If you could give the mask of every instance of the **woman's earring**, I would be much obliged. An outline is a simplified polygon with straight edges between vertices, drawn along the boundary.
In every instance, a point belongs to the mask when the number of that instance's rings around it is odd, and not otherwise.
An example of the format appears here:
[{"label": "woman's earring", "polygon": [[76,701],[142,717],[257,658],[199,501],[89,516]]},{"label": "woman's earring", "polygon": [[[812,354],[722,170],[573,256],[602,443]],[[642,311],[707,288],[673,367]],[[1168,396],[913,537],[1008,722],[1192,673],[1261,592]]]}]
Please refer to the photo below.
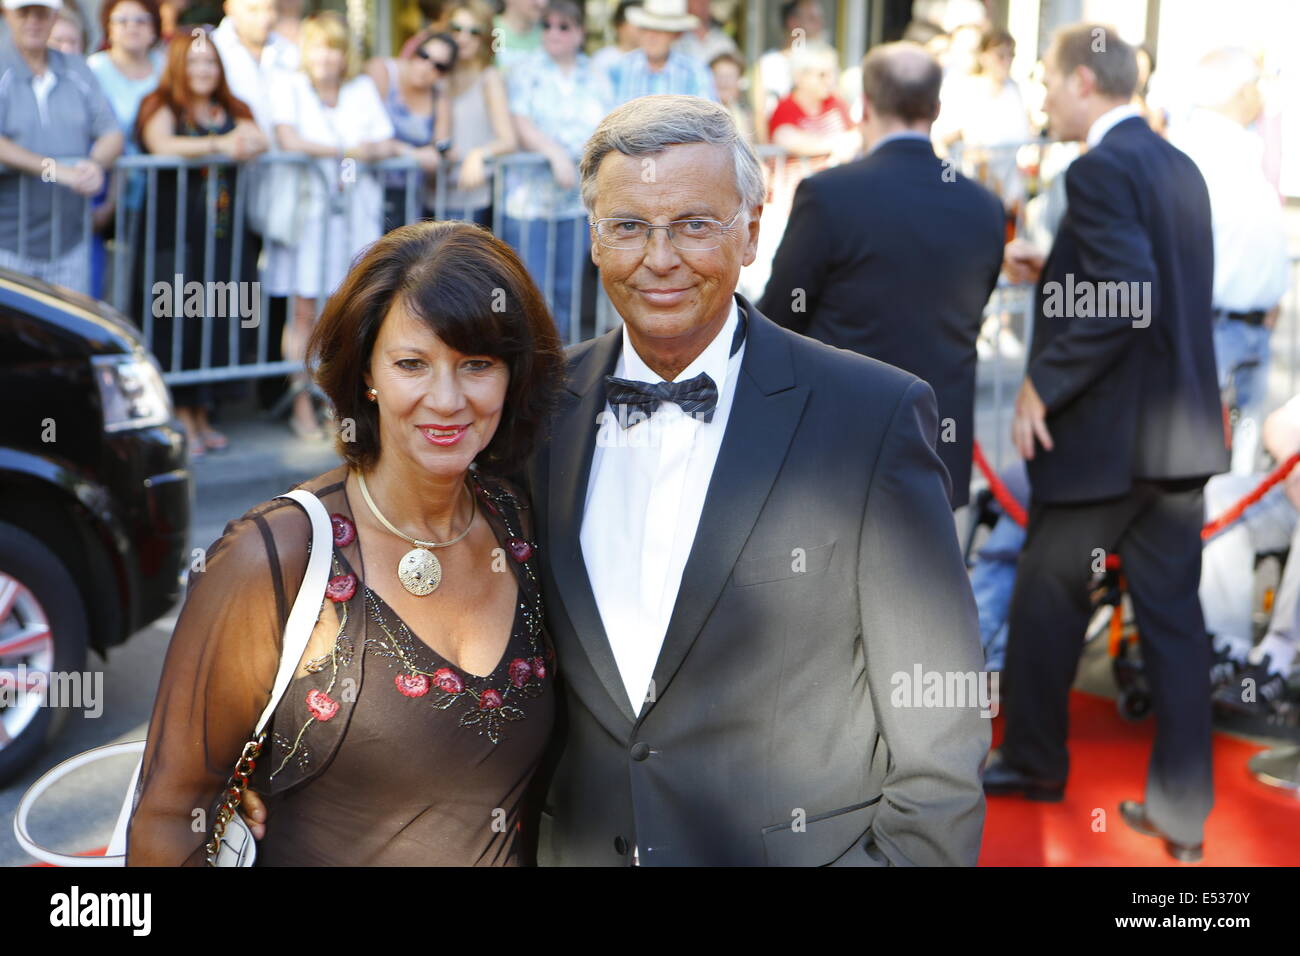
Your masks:
[{"label": "woman's earring", "polygon": [[369,387],[366,391],[368,399],[372,401],[377,401],[377,390],[373,387]]}]

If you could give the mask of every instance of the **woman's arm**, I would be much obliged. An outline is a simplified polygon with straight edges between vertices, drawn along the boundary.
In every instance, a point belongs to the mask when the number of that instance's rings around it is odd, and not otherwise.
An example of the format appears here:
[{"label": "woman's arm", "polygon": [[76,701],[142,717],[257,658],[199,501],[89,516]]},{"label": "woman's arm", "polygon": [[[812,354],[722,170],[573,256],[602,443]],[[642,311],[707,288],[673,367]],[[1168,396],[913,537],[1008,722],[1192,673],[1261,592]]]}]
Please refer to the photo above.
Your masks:
[{"label": "woman's arm", "polygon": [[571,189],[576,183],[576,167],[573,161],[559,144],[544,133],[526,116],[519,114],[513,114],[520,144],[524,150],[539,153],[548,159],[557,186],[563,189]]},{"label": "woman's arm", "polygon": [[[204,847],[215,820],[215,807],[269,697],[279,665],[282,624],[267,546],[254,519],[243,519],[228,526],[226,534],[209,550],[203,571],[192,572],[189,590],[169,645],[149,727],[138,800],[128,833],[127,865],[202,866],[207,862]],[[280,566],[280,576],[289,588],[301,578]],[[307,518],[299,512],[305,552]]]},{"label": "woman's arm", "polygon": [[772,142],[792,155],[801,156],[820,156],[830,154],[835,148],[839,136],[809,133],[789,124],[784,124],[772,132]]},{"label": "woman's arm", "polygon": [[320,143],[304,138],[292,124],[277,123],[274,128],[279,147],[285,151],[302,153],[319,158],[337,158],[340,154],[340,150],[335,146],[331,144]]},{"label": "woman's arm", "polygon": [[187,158],[206,156],[224,152],[224,146],[229,135],[181,136],[175,134],[175,119],[170,109],[164,107],[157,110],[147,122],[141,133],[141,138],[146,151],[152,154],[177,156]]},{"label": "woman's arm", "polygon": [[373,57],[366,62],[365,72],[374,82],[381,97],[386,97],[388,90],[388,78],[386,66],[382,57]]},{"label": "woman's arm", "polygon": [[484,83],[485,98],[495,139],[482,148],[486,157],[493,157],[515,151],[518,147],[513,124],[510,115],[505,85],[500,72],[494,68],[489,67],[485,70]]},{"label": "woman's arm", "polygon": [[441,84],[436,97],[433,144],[450,140],[453,134],[453,127],[452,98],[447,91],[446,84]]}]

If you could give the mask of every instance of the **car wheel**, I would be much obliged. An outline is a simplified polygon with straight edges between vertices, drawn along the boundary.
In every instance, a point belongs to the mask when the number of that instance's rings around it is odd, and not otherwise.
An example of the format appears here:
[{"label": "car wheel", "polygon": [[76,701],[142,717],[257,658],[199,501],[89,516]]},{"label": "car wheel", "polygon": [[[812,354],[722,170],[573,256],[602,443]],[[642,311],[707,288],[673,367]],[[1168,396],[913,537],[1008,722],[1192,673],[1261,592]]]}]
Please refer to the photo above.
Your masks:
[{"label": "car wheel", "polygon": [[36,758],[65,724],[75,701],[52,701],[62,706],[48,706],[51,675],[82,672],[86,659],[88,629],[84,604],[73,577],[55,553],[27,531],[0,522],[0,786],[19,775]]}]

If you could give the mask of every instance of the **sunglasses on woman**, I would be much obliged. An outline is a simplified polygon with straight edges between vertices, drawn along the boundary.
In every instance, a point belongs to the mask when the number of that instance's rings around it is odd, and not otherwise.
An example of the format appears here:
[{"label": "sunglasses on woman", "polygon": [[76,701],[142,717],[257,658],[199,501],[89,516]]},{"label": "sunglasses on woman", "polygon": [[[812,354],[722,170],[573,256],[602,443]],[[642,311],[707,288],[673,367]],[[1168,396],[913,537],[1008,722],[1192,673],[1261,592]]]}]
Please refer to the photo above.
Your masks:
[{"label": "sunglasses on woman", "polygon": [[441,73],[447,73],[451,68],[447,61],[435,60],[432,54],[425,50],[421,49],[416,49],[416,56],[429,62],[434,69]]},{"label": "sunglasses on woman", "polygon": [[568,32],[572,29],[576,29],[575,25],[566,20],[544,20],[542,23],[543,30],[556,30],[560,32]]}]

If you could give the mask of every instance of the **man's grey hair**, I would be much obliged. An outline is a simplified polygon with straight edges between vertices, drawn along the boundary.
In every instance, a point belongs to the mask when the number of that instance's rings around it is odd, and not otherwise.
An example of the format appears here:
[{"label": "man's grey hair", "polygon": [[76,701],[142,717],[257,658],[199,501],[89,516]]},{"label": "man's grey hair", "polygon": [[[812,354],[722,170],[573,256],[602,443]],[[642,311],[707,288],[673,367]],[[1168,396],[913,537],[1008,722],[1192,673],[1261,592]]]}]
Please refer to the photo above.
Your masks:
[{"label": "man's grey hair", "polygon": [[1208,52],[1196,65],[1192,75],[1191,87],[1192,99],[1195,105],[1210,108],[1223,106],[1233,99],[1243,87],[1258,83],[1260,76],[1258,62],[1248,51],[1239,47],[1225,47]]},{"label": "man's grey hair", "polygon": [[746,209],[752,211],[764,203],[765,187],[762,169],[753,148],[739,131],[728,111],[716,103],[699,97],[682,95],[654,95],[636,98],[615,109],[604,118],[586,144],[580,166],[582,200],[588,211],[594,214],[597,172],[604,158],[614,151],[630,156],[646,156],[661,153],[670,146],[701,143],[724,146],[731,150],[737,190]]}]

